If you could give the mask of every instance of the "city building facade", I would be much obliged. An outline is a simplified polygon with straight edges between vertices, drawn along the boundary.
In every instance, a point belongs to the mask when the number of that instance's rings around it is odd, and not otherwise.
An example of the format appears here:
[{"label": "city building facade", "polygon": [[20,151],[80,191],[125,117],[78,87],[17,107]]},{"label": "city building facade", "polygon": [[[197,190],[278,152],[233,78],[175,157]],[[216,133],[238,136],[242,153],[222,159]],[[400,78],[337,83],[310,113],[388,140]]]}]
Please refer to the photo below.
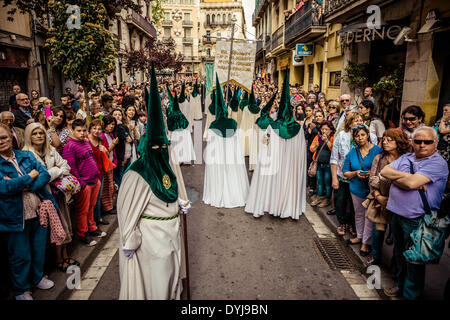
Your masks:
[{"label": "city building facade", "polygon": [[158,40],[163,42],[172,39],[176,42],[176,53],[182,53],[184,57],[183,64],[183,70],[179,73],[187,75],[198,74],[201,69],[201,52],[199,36],[199,8],[197,0],[166,0],[162,5],[164,12],[164,17],[157,25]]}]

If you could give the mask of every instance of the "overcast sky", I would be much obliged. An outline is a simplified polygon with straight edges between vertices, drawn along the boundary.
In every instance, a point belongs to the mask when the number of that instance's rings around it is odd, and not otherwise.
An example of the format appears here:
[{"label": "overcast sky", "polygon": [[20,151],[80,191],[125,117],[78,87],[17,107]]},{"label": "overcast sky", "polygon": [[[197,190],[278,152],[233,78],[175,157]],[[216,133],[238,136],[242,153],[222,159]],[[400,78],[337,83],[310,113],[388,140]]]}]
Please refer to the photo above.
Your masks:
[{"label": "overcast sky", "polygon": [[255,0],[242,0],[245,15],[247,30],[247,38],[250,39],[254,39],[255,37],[255,29],[252,25],[252,15],[254,10],[255,4]]}]

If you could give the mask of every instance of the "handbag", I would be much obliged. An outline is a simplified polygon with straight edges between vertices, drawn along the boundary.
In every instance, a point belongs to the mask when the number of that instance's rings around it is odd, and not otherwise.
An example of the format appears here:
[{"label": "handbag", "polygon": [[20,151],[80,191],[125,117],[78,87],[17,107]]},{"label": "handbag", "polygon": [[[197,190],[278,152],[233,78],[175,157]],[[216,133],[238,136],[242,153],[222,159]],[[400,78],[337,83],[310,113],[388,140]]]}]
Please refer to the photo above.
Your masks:
[{"label": "handbag", "polygon": [[[438,264],[443,253],[445,245],[445,239],[447,227],[450,225],[450,219],[449,215],[442,218],[438,218],[438,212],[431,210],[424,191],[423,189],[418,189],[419,193],[425,209],[425,213],[417,228],[410,235],[411,245],[403,254],[407,262],[414,264]],[[410,160],[410,172],[414,174],[412,162]]]},{"label": "handbag", "polygon": [[320,153],[326,144],[325,142],[324,142],[317,155],[316,160],[313,160],[310,165],[307,172],[308,176],[313,177],[315,177],[317,173],[317,169],[318,165],[317,160],[319,157]]},{"label": "handbag", "polygon": [[54,187],[63,192],[68,192],[72,194],[76,194],[77,193],[81,190],[81,186],[78,180],[75,176],[71,175],[67,175],[60,179],[54,181],[52,184]]}]

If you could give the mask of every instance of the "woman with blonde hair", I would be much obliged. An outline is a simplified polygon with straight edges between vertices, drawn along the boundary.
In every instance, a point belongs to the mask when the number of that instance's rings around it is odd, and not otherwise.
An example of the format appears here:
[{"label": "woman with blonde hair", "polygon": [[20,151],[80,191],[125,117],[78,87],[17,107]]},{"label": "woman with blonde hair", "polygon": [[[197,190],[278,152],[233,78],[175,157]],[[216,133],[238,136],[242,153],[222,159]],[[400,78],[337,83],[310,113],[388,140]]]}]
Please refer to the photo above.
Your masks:
[{"label": "woman with blonde hair", "polygon": [[59,271],[65,272],[70,265],[80,265],[77,261],[69,257],[67,250],[67,244],[71,243],[72,239],[72,227],[68,205],[71,200],[71,195],[70,191],[62,192],[51,184],[70,174],[70,167],[65,159],[59,154],[55,148],[50,145],[45,128],[41,123],[31,123],[26,127],[24,137],[25,143],[23,150],[31,151],[39,162],[45,166],[50,176],[49,185],[46,186],[47,190],[53,194],[60,211],[61,222],[66,236],[62,244],[56,246],[56,265]]},{"label": "woman with blonde hair", "polygon": [[86,120],[87,114],[88,116],[88,111],[87,104],[86,100],[82,98],[80,98],[79,101],[79,110],[77,111],[76,118],[79,119]]}]

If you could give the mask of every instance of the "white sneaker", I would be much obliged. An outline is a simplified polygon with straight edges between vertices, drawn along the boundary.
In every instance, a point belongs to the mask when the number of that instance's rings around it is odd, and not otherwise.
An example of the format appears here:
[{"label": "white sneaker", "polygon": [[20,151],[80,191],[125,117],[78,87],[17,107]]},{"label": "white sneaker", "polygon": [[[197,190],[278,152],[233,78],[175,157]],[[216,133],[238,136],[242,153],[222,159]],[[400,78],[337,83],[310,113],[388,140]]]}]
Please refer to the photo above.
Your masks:
[{"label": "white sneaker", "polygon": [[39,283],[38,282],[37,288],[44,290],[45,290],[52,288],[54,286],[54,282],[50,280],[45,277],[43,277]]},{"label": "white sneaker", "polygon": [[15,300],[33,300],[33,299],[30,292],[26,292],[21,295],[15,296]]}]

